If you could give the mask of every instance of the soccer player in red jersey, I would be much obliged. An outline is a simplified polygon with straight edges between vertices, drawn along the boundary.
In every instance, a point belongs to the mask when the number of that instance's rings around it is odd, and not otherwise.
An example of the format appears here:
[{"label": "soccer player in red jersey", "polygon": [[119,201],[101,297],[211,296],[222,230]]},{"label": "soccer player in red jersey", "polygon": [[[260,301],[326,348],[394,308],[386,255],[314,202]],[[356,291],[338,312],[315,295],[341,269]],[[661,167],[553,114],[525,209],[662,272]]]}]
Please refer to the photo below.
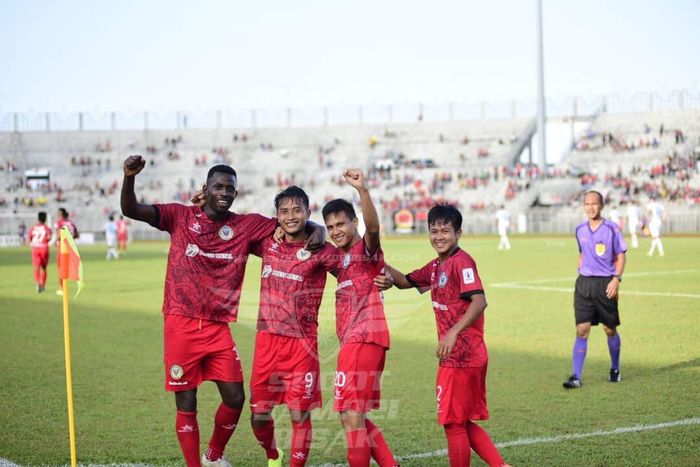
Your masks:
[{"label": "soccer player in red jersey", "polygon": [[122,215],[117,222],[117,246],[120,253],[125,253],[127,249],[128,239],[128,220]]},{"label": "soccer player in red jersey", "polygon": [[307,240],[306,224],[310,215],[308,196],[300,187],[290,186],[279,193],[274,200],[278,222],[284,234],[284,242],[278,243],[271,236],[256,245],[252,252],[262,258],[260,301],[250,391],[251,422],[254,434],[266,452],[269,467],[282,466],[282,451],[275,446],[274,421],[271,416],[274,406],[285,403],[289,410],[292,426],[290,466],[297,467],[306,465],[312,438],[311,410],[322,406],[319,378],[319,365],[317,335],[318,313],[326,280],[327,271],[335,271],[338,259],[337,249],[327,242],[318,252],[312,254],[304,247]]},{"label": "soccer player in red jersey", "polygon": [[51,230],[46,224],[47,216],[46,212],[38,212],[38,222],[29,231],[28,236],[28,240],[31,246],[32,252],[32,262],[34,270],[34,279],[37,288],[37,292],[40,293],[44,291],[47,277],[47,267],[49,259],[49,244],[52,234]]},{"label": "soccer player in red jersey", "polygon": [[381,467],[398,465],[380,430],[366,417],[370,411],[379,408],[381,377],[390,340],[384,312],[381,294],[374,281],[375,277],[384,273],[384,261],[380,241],[380,223],[362,171],[353,169],[344,172],[344,179],[358,191],[366,230],[363,238],[358,234],[358,220],[352,204],[345,200],[337,199],[326,204],[322,211],[328,234],[339,249],[340,258],[338,269],[336,295],[336,331],[340,344],[335,377],[335,395],[334,410],[339,411],[347,442],[347,458],[351,467],[368,466],[372,456]]},{"label": "soccer player in red jersey", "polygon": [[[235,169],[225,165],[216,165],[209,170],[204,188],[205,205],[185,206],[177,203],[152,205],[138,203],[134,190],[135,176],[146,166],[142,156],[130,156],[124,163],[124,178],[121,194],[122,214],[170,233],[171,241],[164,291],[164,347],[167,390],[175,393],[177,437],[188,467],[204,465],[230,466],[223,456],[225,447],[237,425],[245,397],[241,364],[227,323],[236,321],[243,277],[250,249],[258,242],[270,236],[276,228],[277,221],[257,214],[237,214],[228,211],[237,195],[237,179]],[[214,420],[214,428],[207,452],[200,458],[196,391],[203,380],[215,381],[222,399]],[[316,228],[309,243],[320,243],[325,235],[322,228]]]},{"label": "soccer player in red jersey", "polygon": [[[60,271],[61,252],[60,251],[61,244],[60,239],[60,230],[64,227],[68,228],[74,239],[79,238],[79,233],[77,228],[73,222],[69,218],[68,211],[62,207],[58,209],[57,220],[54,225],[55,243],[57,250],[57,259],[56,259],[58,271]],[[57,295],[63,295],[62,281],[59,273],[59,288],[56,292]]]},{"label": "soccer player in red jersey", "polygon": [[506,465],[486,431],[477,425],[473,420],[487,420],[489,416],[486,400],[486,378],[488,359],[487,349],[484,340],[484,311],[487,305],[483,286],[475,262],[471,256],[459,247],[458,242],[461,235],[462,216],[455,207],[448,205],[437,205],[430,210],[428,216],[429,235],[430,241],[438,256],[423,267],[405,275],[388,265],[396,287],[403,289],[415,287],[422,293],[430,289],[433,309],[435,314],[439,342],[435,352],[439,362],[437,375],[436,392],[438,421],[444,428],[447,437],[449,462],[452,467],[469,466],[472,448],[489,466],[496,467]]}]

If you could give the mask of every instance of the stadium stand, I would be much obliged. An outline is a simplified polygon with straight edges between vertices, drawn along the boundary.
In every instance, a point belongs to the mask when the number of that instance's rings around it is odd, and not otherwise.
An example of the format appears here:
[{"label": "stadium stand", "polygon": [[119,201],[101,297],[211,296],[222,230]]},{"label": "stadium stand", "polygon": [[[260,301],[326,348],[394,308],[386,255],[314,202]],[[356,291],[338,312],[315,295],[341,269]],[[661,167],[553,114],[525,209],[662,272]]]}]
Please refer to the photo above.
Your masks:
[{"label": "stadium stand", "polygon": [[[67,206],[83,232],[95,231],[99,238],[107,214],[118,211],[123,159],[130,154],[143,154],[149,165],[137,180],[137,192],[147,202],[187,201],[200,186],[207,168],[219,162],[233,165],[239,173],[240,185],[236,211],[272,214],[272,198],[281,187],[295,183],[309,191],[316,213],[327,199],[351,194],[342,184],[341,169],[357,166],[367,170],[377,204],[381,206],[385,227],[395,229],[395,213],[406,209],[419,219],[436,200],[457,202],[466,215],[465,232],[472,233],[493,232],[495,210],[503,203],[515,218],[523,215],[528,231],[568,231],[580,218],[579,200],[584,190],[599,189],[612,204],[624,203],[633,197],[642,203],[652,195],[672,204],[679,217],[700,202],[699,150],[700,118],[698,110],[599,115],[561,163],[545,171],[519,162],[520,154],[528,145],[534,133],[534,120],[518,119],[351,125],[319,127],[240,129],[196,129],[132,131],[66,131],[0,132],[0,179],[6,188],[0,196],[0,234],[14,234],[22,221],[29,226],[40,209],[53,214],[59,206]],[[151,230],[134,224],[134,236],[158,235]],[[698,230],[693,225],[679,225],[679,229]]]}]

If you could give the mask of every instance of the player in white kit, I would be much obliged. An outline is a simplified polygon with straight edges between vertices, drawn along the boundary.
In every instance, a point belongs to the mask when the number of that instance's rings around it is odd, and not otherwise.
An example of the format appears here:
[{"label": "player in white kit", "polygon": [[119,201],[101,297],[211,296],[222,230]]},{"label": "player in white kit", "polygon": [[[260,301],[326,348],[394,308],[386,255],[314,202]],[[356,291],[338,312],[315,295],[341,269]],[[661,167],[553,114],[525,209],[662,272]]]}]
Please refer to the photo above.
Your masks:
[{"label": "player in white kit", "polygon": [[638,230],[640,223],[641,211],[638,205],[636,200],[630,200],[630,203],[627,207],[626,211],[628,227],[629,232],[631,236],[631,244],[632,248],[639,248],[637,229]]},{"label": "player in white kit", "polygon": [[651,246],[646,255],[651,256],[658,247],[659,256],[664,256],[664,250],[660,235],[663,221],[666,217],[666,213],[664,207],[653,198],[652,198],[645,208],[647,208],[649,220],[648,225],[649,231],[652,238]]},{"label": "player in white kit", "polygon": [[511,219],[510,217],[510,213],[506,210],[504,205],[501,205],[499,209],[496,213],[496,220],[498,233],[500,237],[500,240],[498,248],[501,250],[504,249],[508,250],[512,247],[508,238],[508,232],[510,228]]}]

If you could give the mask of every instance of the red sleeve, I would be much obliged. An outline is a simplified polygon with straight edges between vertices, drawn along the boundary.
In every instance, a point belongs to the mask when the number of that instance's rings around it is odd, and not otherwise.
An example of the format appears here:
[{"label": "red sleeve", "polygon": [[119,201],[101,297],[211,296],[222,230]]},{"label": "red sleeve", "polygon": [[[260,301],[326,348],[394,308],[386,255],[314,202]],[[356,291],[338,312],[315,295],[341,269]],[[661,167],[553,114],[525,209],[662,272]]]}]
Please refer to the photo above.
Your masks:
[{"label": "red sleeve", "polygon": [[171,203],[167,204],[154,204],[157,214],[157,218],[155,227],[163,231],[171,233],[181,220],[184,212],[187,208],[183,205],[176,203]]},{"label": "red sleeve", "polygon": [[483,286],[474,260],[468,255],[457,257],[453,265],[455,277],[459,278],[460,284],[459,290],[460,294],[460,298],[468,300],[472,295],[485,293],[484,292]]},{"label": "red sleeve", "polygon": [[246,228],[246,234],[249,238],[251,244],[259,242],[272,235],[277,227],[277,220],[266,217],[259,214],[247,214],[248,221]]},{"label": "red sleeve", "polygon": [[258,242],[251,244],[250,253],[258,257],[262,258],[264,253],[270,246],[274,240],[269,235],[268,237]]},{"label": "red sleeve", "polygon": [[335,271],[338,269],[339,255],[338,249],[326,242],[323,249],[319,253],[319,261],[324,269],[329,272],[333,273],[335,276]]},{"label": "red sleeve", "polygon": [[409,283],[410,283],[419,290],[420,293],[423,293],[431,289],[431,274],[433,267],[433,260],[421,268],[413,271],[405,276]]}]

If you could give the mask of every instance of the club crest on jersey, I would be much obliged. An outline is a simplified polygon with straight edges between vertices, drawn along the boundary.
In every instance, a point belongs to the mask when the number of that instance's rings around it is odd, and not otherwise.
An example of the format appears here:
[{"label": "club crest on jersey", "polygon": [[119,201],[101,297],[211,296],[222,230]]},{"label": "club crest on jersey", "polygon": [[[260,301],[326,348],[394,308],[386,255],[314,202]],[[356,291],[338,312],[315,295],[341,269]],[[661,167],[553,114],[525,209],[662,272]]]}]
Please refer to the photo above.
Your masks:
[{"label": "club crest on jersey", "polygon": [[182,367],[176,364],[172,364],[174,365],[171,365],[169,371],[170,377],[174,380],[180,380],[184,375],[184,371]]},{"label": "club crest on jersey", "polygon": [[268,264],[264,266],[262,272],[261,277],[263,278],[267,278],[271,275],[272,271],[272,266]]},{"label": "club crest on jersey", "polygon": [[306,248],[300,248],[296,253],[296,258],[301,261],[305,261],[311,257],[311,252],[305,249]]},{"label": "club crest on jersey", "polygon": [[351,262],[351,256],[350,254],[346,254],[343,260],[343,261],[342,265],[344,269],[347,269],[349,266]]},{"label": "club crest on jersey", "polygon": [[200,226],[199,222],[196,221],[191,225],[190,224],[189,229],[194,232],[198,234],[201,234],[201,224]]},{"label": "club crest on jersey", "polygon": [[189,257],[193,257],[197,256],[199,252],[199,248],[197,245],[189,243],[186,248],[185,255]]},{"label": "club crest on jersey", "polygon": [[606,250],[606,245],[603,243],[596,243],[595,247],[595,251],[598,256],[602,256],[605,254]]},{"label": "club crest on jersey", "polygon": [[220,238],[225,241],[231,240],[233,237],[234,233],[232,228],[228,225],[225,225],[220,228],[218,233]]},{"label": "club crest on jersey", "polygon": [[442,272],[441,272],[439,277],[438,280],[438,285],[440,288],[444,288],[446,286],[448,279],[447,275],[444,271]]}]

